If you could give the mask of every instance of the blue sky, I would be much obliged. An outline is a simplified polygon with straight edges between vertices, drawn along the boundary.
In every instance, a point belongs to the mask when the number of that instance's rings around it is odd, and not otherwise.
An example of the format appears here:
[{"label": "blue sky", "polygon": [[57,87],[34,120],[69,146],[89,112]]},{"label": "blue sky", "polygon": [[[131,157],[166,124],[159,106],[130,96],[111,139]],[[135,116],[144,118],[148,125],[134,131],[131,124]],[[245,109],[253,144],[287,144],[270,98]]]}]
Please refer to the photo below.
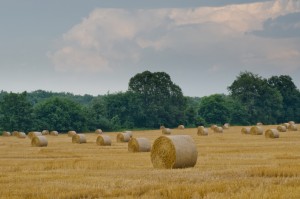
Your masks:
[{"label": "blue sky", "polygon": [[217,93],[228,93],[227,88],[241,71],[249,71],[267,78],[273,75],[290,75],[299,89],[300,85],[300,1],[296,0],[251,1],[231,0],[200,1],[190,0],[181,1],[177,0],[155,0],[151,1],[135,0],[124,1],[116,0],[43,0],[0,0],[0,89],[14,92],[31,91],[39,89],[51,91],[62,91],[77,94],[90,94],[95,95],[127,90],[129,79],[137,73],[147,70],[168,72],[175,83],[181,87],[185,95],[199,97]]}]

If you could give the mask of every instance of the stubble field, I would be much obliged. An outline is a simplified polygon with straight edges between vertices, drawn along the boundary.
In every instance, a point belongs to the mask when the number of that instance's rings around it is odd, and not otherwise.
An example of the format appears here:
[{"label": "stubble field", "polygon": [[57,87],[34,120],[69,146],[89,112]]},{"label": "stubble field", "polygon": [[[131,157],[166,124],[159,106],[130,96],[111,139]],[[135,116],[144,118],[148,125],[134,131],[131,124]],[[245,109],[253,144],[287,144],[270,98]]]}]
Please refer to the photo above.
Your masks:
[{"label": "stubble field", "polygon": [[[208,136],[197,136],[196,128],[181,130],[173,129],[172,135],[186,134],[192,136],[197,146],[198,152],[198,160],[194,168],[165,170],[167,169],[153,169],[150,157],[150,152],[142,153],[129,153],[127,143],[116,143],[116,133],[107,133],[112,139],[112,146],[96,146],[97,135],[93,133],[86,133],[87,143],[83,144],[73,144],[70,137],[63,133],[58,136],[47,136],[48,142],[48,147],[31,147],[30,138],[22,139],[14,137],[0,137],[0,198],[37,198],[41,199],[50,198],[179,198],[293,198],[300,198],[300,131],[280,133],[280,139],[265,138],[264,135],[244,135],[240,133],[241,127],[231,127],[222,134],[210,132]],[[150,131],[134,131],[132,136],[149,138],[152,142],[161,135],[160,129]],[[277,126],[263,126],[264,130]]]}]

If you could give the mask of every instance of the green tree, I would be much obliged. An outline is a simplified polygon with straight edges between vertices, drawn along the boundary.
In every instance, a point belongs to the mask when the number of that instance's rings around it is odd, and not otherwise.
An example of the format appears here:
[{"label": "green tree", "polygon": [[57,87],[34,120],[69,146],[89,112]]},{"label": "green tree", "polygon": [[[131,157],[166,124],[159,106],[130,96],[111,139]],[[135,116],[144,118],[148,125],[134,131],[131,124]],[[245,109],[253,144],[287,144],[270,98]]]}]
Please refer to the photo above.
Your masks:
[{"label": "green tree", "polygon": [[23,131],[25,132],[31,130],[32,126],[32,106],[28,100],[27,98],[27,94],[28,93],[24,92],[20,94],[14,93],[10,93],[6,95],[4,95],[2,100],[0,104],[0,126],[4,129],[2,130],[12,131],[16,130],[19,131]]}]

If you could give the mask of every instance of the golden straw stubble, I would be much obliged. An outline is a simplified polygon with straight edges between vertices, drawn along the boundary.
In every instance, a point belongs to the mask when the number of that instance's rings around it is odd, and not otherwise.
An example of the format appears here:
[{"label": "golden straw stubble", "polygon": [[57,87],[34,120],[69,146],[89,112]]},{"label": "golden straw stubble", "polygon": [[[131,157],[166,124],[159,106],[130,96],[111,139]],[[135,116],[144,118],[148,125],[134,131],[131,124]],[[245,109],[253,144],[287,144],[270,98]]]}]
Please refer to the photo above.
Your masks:
[{"label": "golden straw stubble", "polygon": [[147,152],[151,151],[151,144],[149,140],[150,139],[144,138],[131,138],[129,142],[128,143],[128,151],[131,152]]},{"label": "golden straw stubble", "polygon": [[196,164],[198,155],[197,148],[195,143],[191,136],[187,135],[175,135],[171,136],[161,136],[155,140],[152,147],[151,154],[151,160],[154,168],[164,168],[168,169],[175,168],[181,168],[192,167]]},{"label": "golden straw stubble", "polygon": [[99,135],[96,140],[96,144],[102,146],[111,146],[111,140],[110,136],[106,135]]}]

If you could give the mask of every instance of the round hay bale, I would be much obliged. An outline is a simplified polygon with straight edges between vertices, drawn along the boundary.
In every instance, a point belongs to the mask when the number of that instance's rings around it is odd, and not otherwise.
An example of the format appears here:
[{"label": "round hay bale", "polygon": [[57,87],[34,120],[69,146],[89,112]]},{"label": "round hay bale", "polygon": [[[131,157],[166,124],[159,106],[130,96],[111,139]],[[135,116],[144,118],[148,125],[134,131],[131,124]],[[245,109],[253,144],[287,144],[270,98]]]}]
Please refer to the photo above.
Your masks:
[{"label": "round hay bale", "polygon": [[14,131],[13,130],[12,135],[17,137],[19,132],[18,131]]},{"label": "round hay bale", "polygon": [[77,134],[76,131],[68,131],[68,137],[73,137],[73,135]]},{"label": "round hay bale", "polygon": [[286,126],[282,126],[284,125],[280,126],[277,126],[277,130],[280,132],[286,132],[287,130]]},{"label": "round hay bale", "polygon": [[26,138],[26,134],[23,132],[19,132],[18,137],[19,138]]},{"label": "round hay bale", "polygon": [[161,130],[165,128],[165,126],[161,125],[160,128]]},{"label": "round hay bale", "polygon": [[34,137],[33,137],[31,141],[31,145],[34,147],[46,147],[48,144],[47,138],[44,136],[36,136]]},{"label": "round hay bale", "polygon": [[56,131],[51,131],[50,134],[52,136],[58,136],[59,133]]},{"label": "round hay bale", "polygon": [[151,154],[151,161],[155,169],[156,168],[165,168],[169,169],[174,168],[181,168],[192,167],[196,164],[198,155],[197,148],[195,143],[191,136],[187,135],[174,135],[172,136],[161,136],[156,139],[152,147]]},{"label": "round hay bale", "polygon": [[49,131],[48,130],[44,130],[40,133],[42,133],[42,135],[49,135]]},{"label": "round hay bale", "polygon": [[279,133],[277,129],[269,129],[265,131],[265,137],[268,138],[279,138]]},{"label": "round hay bale", "polygon": [[296,125],[295,124],[291,124],[288,129],[290,131],[297,131],[298,129]]},{"label": "round hay bale", "polygon": [[259,126],[253,126],[252,128],[251,126],[250,133],[252,135],[262,135],[263,133],[263,128]]},{"label": "round hay bale", "polygon": [[214,130],[215,133],[223,133],[223,128],[221,127],[215,127]]},{"label": "round hay bale", "polygon": [[76,134],[72,136],[72,143],[76,143],[80,144],[88,142],[86,140],[86,138],[84,134]]},{"label": "round hay bale", "polygon": [[171,129],[167,128],[163,128],[165,129],[162,129],[162,134],[171,134]]},{"label": "round hay bale", "polygon": [[225,123],[223,126],[223,129],[229,129],[229,125],[230,127],[229,123]]},{"label": "round hay bale", "polygon": [[250,134],[250,127],[244,127],[241,129],[241,133],[244,134]]},{"label": "round hay bale", "polygon": [[260,126],[264,124],[260,122],[259,122],[255,125]]},{"label": "round hay bale", "polygon": [[5,130],[2,134],[2,136],[7,137],[11,136],[11,133],[6,131]]},{"label": "round hay bale", "polygon": [[99,135],[96,140],[96,144],[102,146],[111,146],[111,140],[110,136],[106,135]]},{"label": "round hay bale", "polygon": [[200,136],[207,136],[208,134],[208,129],[203,126],[198,126],[197,131],[197,135]]},{"label": "round hay bale", "polygon": [[289,123],[284,123],[283,126],[284,126],[288,129],[290,125]]},{"label": "round hay bale", "polygon": [[129,134],[130,138],[133,137],[132,131],[126,131],[122,132],[125,133]]},{"label": "round hay bale", "polygon": [[129,142],[130,138],[131,138],[130,135],[131,134],[125,133],[118,133],[116,138],[117,142]]},{"label": "round hay bale", "polygon": [[215,125],[211,125],[210,129],[211,127],[211,130],[214,130],[217,126],[218,128],[218,126],[214,124]]},{"label": "round hay bale", "polygon": [[42,133],[40,132],[29,132],[28,135],[29,139],[33,139],[31,138],[38,136],[42,136]]},{"label": "round hay bale", "polygon": [[131,152],[147,152],[151,151],[151,144],[148,138],[132,138],[128,143],[128,151]]},{"label": "round hay bale", "polygon": [[292,121],[287,122],[291,125],[295,125],[295,123],[296,122]]},{"label": "round hay bale", "polygon": [[95,132],[97,134],[102,134],[103,133],[102,129],[96,129]]},{"label": "round hay bale", "polygon": [[183,130],[185,129],[184,125],[180,125],[179,124],[178,129]]}]

